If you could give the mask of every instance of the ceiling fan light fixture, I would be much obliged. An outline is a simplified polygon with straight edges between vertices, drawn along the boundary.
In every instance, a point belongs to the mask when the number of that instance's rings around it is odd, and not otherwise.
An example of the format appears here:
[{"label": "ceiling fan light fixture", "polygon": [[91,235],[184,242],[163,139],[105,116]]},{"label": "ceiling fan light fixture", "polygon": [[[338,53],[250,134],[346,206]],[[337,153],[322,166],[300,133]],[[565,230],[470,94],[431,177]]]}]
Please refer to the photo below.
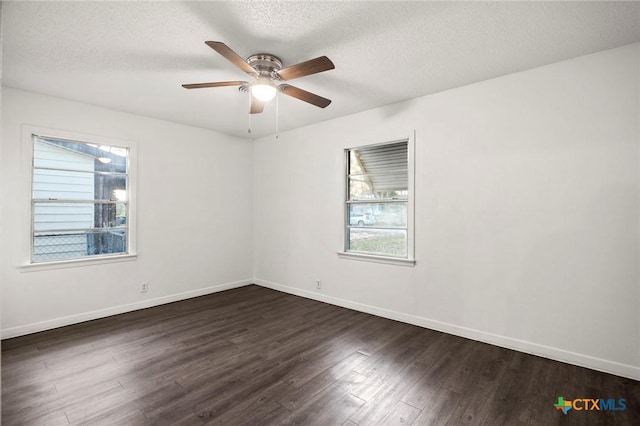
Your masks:
[{"label": "ceiling fan light fixture", "polygon": [[251,86],[251,95],[263,102],[268,102],[275,98],[277,89],[274,85],[267,81],[260,80]]}]

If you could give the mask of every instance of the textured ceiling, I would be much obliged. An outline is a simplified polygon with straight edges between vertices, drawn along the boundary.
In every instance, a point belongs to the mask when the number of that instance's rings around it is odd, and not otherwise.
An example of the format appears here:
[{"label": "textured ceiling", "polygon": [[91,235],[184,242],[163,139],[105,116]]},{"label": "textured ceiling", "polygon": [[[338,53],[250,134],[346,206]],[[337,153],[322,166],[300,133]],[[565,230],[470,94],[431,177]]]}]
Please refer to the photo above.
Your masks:
[{"label": "textured ceiling", "polygon": [[280,130],[285,130],[606,49],[640,41],[640,2],[355,2],[279,1],[253,2],[4,2],[2,6],[3,56],[3,85],[247,137],[256,137],[275,133],[275,106],[268,103],[263,114],[252,116],[253,134],[247,135],[249,96],[232,87],[186,90],[179,84],[227,80],[243,80],[249,77],[204,44],[205,40],[223,41],[243,57],[260,52],[274,53],[289,65],[326,54],[335,64],[337,69],[296,80],[291,84],[334,100],[325,110],[285,96],[280,96]]}]

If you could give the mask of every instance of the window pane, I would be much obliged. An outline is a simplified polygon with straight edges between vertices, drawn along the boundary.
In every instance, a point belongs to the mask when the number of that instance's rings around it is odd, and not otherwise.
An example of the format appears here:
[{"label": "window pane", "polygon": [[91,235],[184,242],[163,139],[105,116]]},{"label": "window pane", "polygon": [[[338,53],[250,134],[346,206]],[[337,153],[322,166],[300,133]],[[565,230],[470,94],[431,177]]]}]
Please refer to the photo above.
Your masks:
[{"label": "window pane", "polygon": [[62,229],[84,229],[94,227],[94,203],[66,203],[56,204],[42,203],[43,204],[36,203],[34,206],[34,231],[40,231]]},{"label": "window pane", "polygon": [[125,203],[111,203],[107,204],[89,203],[34,203],[34,231],[41,231],[70,230],[76,229],[103,228],[124,227],[126,223],[127,207]]},{"label": "window pane", "polygon": [[126,175],[108,175],[96,174],[92,172],[84,172],[60,170],[38,169],[34,169],[33,180],[33,199],[86,200],[114,200],[122,201],[126,200],[127,179]]},{"label": "window pane", "polygon": [[398,229],[377,229],[355,228],[348,229],[349,243],[348,251],[361,252],[371,254],[377,254],[398,257],[407,257],[407,231]]},{"label": "window pane", "polygon": [[392,199],[407,198],[408,184],[408,142],[403,142],[357,148],[349,150],[349,200],[373,199]]},{"label": "window pane", "polygon": [[375,197],[371,183],[368,180],[366,175],[358,175],[354,176],[349,176],[349,200],[353,200],[374,199]]},{"label": "window pane", "polygon": [[36,232],[34,235],[34,246],[33,261],[37,262],[70,259],[109,254],[121,254],[126,253],[126,233],[124,229],[118,230],[103,230],[81,231],[59,232]]},{"label": "window pane", "polygon": [[33,222],[33,251],[32,261],[37,262],[80,258],[103,255],[127,253],[128,188],[128,165],[129,149],[125,148],[33,135],[33,172],[32,176]]},{"label": "window pane", "polygon": [[[404,184],[403,179],[406,179],[406,171],[405,176],[398,178],[394,176],[381,175],[377,176],[378,182],[376,187],[376,183],[370,175],[354,175],[349,177],[349,200],[393,199],[401,199],[403,200],[408,198],[408,190],[402,187]],[[381,181],[385,181],[385,186],[381,185]]]},{"label": "window pane", "polygon": [[349,161],[349,174],[373,173],[384,172],[391,170],[397,171],[402,170],[408,170],[408,143],[406,140],[401,142],[379,145],[366,146],[353,149],[350,150]]},{"label": "window pane", "polygon": [[93,172],[94,171],[101,171],[123,173],[127,173],[127,164],[128,150],[124,148],[107,146],[100,146],[92,144],[34,136],[34,158],[33,164],[34,168],[43,168]]},{"label": "window pane", "polygon": [[96,204],[94,208],[95,218],[94,226],[97,228],[106,228],[121,227],[126,224],[126,204],[119,203],[117,204]]},{"label": "window pane", "polygon": [[377,224],[375,216],[371,204],[359,204],[355,205],[350,205],[348,212],[348,220],[349,226],[355,226],[359,227],[368,226],[374,226]]},{"label": "window pane", "polygon": [[348,173],[349,175],[356,174],[361,174],[363,173],[362,166],[358,158],[357,153],[357,149],[353,149],[349,151],[349,168]]},{"label": "window pane", "polygon": [[373,226],[378,227],[407,228],[407,202],[386,202],[384,203],[356,203],[350,204],[348,208],[349,226]]}]

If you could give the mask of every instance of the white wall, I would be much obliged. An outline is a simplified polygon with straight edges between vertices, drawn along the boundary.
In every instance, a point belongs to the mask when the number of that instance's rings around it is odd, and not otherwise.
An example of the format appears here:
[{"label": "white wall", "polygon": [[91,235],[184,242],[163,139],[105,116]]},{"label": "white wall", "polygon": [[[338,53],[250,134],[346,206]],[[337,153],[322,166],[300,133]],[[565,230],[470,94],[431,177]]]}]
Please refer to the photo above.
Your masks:
[{"label": "white wall", "polygon": [[[250,141],[173,123],[146,118],[9,88],[2,88],[2,230],[0,275],[2,290],[2,321],[3,337],[8,337],[245,284],[252,281],[252,145]],[[132,141],[137,144],[137,245],[138,257],[135,261],[50,270],[23,270],[18,267],[28,262],[23,255],[25,246],[29,244],[29,204],[23,202],[22,168],[30,165],[21,154],[21,128],[25,124]],[[142,294],[138,290],[143,281],[150,282],[150,292]]]},{"label": "white wall", "polygon": [[[254,149],[254,272],[260,284],[493,343],[640,379],[639,202],[640,44],[634,44],[326,122],[258,140]],[[340,259],[335,254],[343,245],[343,149],[378,135],[403,135],[413,128],[416,132],[416,267],[406,267]],[[315,291],[315,278],[322,279],[323,289]]]}]

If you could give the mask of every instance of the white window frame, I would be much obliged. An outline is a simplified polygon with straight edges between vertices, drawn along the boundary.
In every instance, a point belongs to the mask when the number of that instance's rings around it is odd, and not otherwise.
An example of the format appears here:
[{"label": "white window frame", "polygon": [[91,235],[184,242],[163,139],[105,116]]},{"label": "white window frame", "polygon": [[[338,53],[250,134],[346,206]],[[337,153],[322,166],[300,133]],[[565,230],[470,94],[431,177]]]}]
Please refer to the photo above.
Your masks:
[{"label": "white window frame", "polygon": [[[404,134],[397,133],[388,137],[379,137],[371,138],[355,145],[344,148],[343,155],[343,187],[343,218],[342,222],[343,236],[343,240],[342,249],[337,252],[338,258],[404,266],[415,266],[416,262],[415,255],[415,234],[414,223],[415,189],[415,130]],[[389,256],[360,253],[346,251],[348,234],[347,233],[349,211],[349,184],[348,155],[349,151],[358,148],[402,142],[407,141],[408,159],[408,189],[407,212],[407,258],[402,258]]]},{"label": "white window frame", "polygon": [[[77,267],[135,260],[137,256],[136,234],[136,196],[137,174],[137,146],[135,142],[69,131],[29,125],[22,125],[21,153],[22,171],[22,193],[25,198],[22,204],[25,214],[21,215],[23,222],[21,226],[26,237],[23,242],[21,251],[23,260],[20,266],[21,272]],[[128,209],[127,214],[127,252],[122,254],[110,254],[62,260],[41,261],[33,262],[33,221],[34,215],[33,208],[33,170],[34,136],[93,144],[124,148],[128,149],[128,173],[127,196]]]}]

